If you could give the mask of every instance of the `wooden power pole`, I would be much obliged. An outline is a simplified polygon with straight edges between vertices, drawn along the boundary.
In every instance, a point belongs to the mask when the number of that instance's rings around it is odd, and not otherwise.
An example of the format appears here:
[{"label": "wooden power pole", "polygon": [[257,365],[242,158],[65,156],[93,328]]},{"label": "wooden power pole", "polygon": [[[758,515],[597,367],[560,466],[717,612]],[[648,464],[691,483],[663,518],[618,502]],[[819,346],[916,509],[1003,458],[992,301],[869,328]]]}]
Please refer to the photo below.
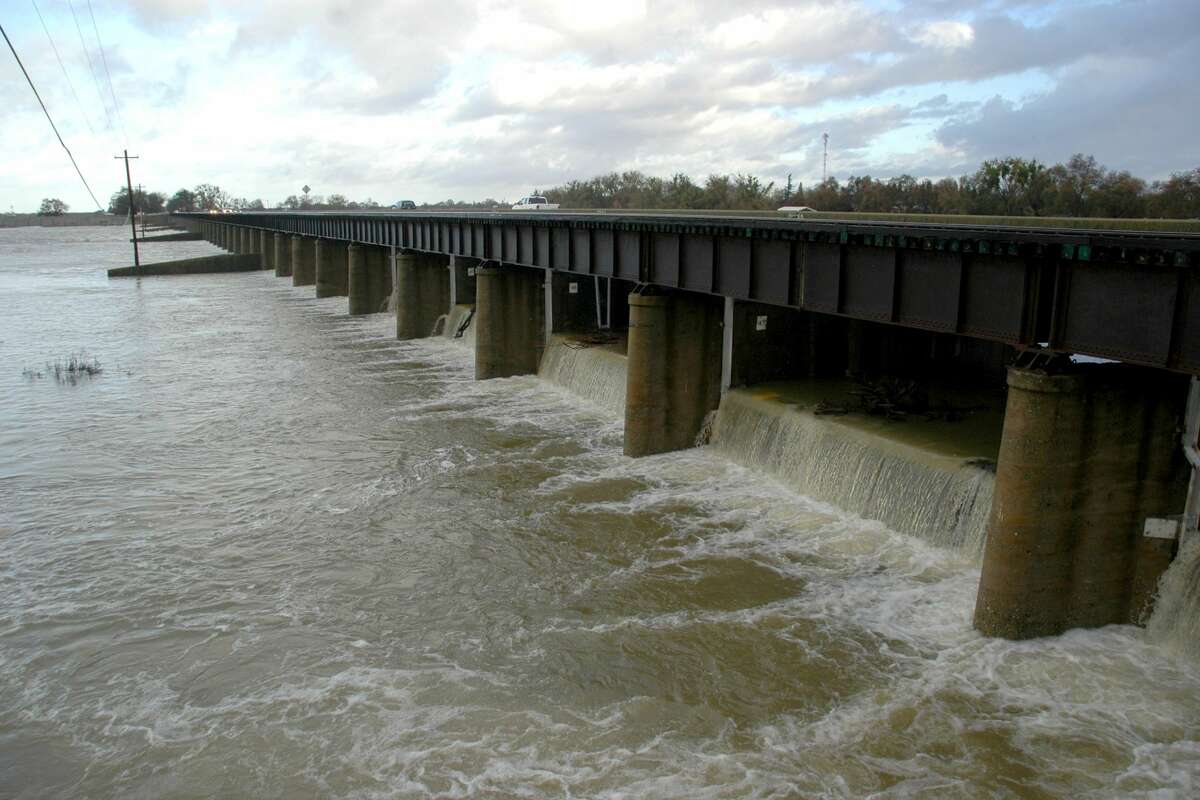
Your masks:
[{"label": "wooden power pole", "polygon": [[125,168],[127,179],[127,186],[129,202],[129,211],[134,257],[134,264],[135,270],[140,271],[140,263],[138,245],[138,240],[136,227],[135,200],[135,196],[133,192],[129,163],[130,159],[137,159],[139,156],[130,157],[126,149],[121,156],[116,156],[115,159],[123,159],[125,163]]}]

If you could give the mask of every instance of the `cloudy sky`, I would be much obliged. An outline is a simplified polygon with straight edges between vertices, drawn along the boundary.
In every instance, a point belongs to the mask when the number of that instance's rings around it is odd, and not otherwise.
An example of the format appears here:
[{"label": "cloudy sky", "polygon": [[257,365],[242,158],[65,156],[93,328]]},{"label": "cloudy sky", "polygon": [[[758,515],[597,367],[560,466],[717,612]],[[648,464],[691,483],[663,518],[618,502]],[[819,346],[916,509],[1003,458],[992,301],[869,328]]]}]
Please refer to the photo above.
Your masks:
[{"label": "cloudy sky", "polygon": [[[15,0],[0,0],[0,18],[101,203],[123,182],[122,166],[111,157],[127,146],[136,155],[135,181],[165,192],[210,181],[239,196],[275,202],[309,184],[315,193],[381,201],[510,198],[569,179],[629,168],[660,175],[741,171],[782,182],[790,172],[806,184],[821,179],[821,133],[830,134],[829,172],[842,180],[849,174],[943,176],[971,171],[981,159],[1012,154],[1056,162],[1079,150],[1151,180],[1200,165],[1200,0],[792,0],[596,0],[528,0],[91,0],[95,29],[87,0],[35,0]],[[9,53],[0,53],[0,211],[34,209],[42,197],[59,196],[79,211],[92,206]]]}]

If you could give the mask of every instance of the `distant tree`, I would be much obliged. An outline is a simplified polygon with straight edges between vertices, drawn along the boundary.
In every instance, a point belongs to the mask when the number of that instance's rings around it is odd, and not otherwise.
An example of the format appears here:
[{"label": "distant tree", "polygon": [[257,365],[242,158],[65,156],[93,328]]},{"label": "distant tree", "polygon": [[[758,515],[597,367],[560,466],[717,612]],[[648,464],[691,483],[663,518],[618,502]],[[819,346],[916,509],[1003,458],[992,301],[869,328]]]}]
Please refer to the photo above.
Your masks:
[{"label": "distant tree", "polygon": [[1168,180],[1154,183],[1147,205],[1149,214],[1156,217],[1183,219],[1200,219],[1200,167],[1189,172],[1173,173]]},{"label": "distant tree", "polygon": [[185,188],[181,188],[166,202],[166,210],[169,212],[191,212],[197,210],[196,195],[191,191]]},{"label": "distant tree", "polygon": [[1077,217],[1089,216],[1092,211],[1091,206],[1093,195],[1100,186],[1104,178],[1105,168],[1098,164],[1094,156],[1077,153],[1070,157],[1061,170],[1056,172],[1062,204],[1066,214]]},{"label": "distant tree", "polygon": [[806,192],[806,199],[809,205],[819,211],[842,211],[850,209],[843,207],[848,204],[843,201],[837,179],[830,177],[825,181],[819,184],[814,188]]},{"label": "distant tree", "polygon": [[290,195],[280,204],[282,208],[294,210],[301,208],[301,200],[295,195]]},{"label": "distant tree", "polygon": [[[164,211],[166,200],[165,195],[158,192],[152,192],[148,193],[138,188],[134,193],[134,205],[137,213],[158,213]],[[108,210],[111,215],[124,216],[129,213],[129,197],[127,188],[121,187],[118,191],[111,195]]]},{"label": "distant tree", "polygon": [[69,210],[69,205],[57,198],[47,198],[42,200],[38,213],[40,216],[61,216]]},{"label": "distant tree", "polygon": [[1146,182],[1125,171],[1106,172],[1093,194],[1093,212],[1100,216],[1118,218],[1140,218],[1146,216]]},{"label": "distant tree", "polygon": [[331,209],[345,209],[349,207],[349,204],[346,198],[340,194],[332,194],[327,198],[325,205]]},{"label": "distant tree", "polygon": [[1045,206],[1047,198],[1047,188],[1050,184],[1044,165],[1035,160],[1027,160],[1016,157],[987,160],[981,164],[974,177],[977,192],[974,213],[1016,215],[1039,214]]},{"label": "distant tree", "polygon": [[[1173,218],[1200,218],[1200,169],[1172,174],[1168,180],[1149,184],[1127,172],[1111,172],[1089,155],[1075,154],[1065,164],[1045,165],[1034,159],[1011,157],[986,160],[972,174],[934,179],[903,175],[879,180],[868,175],[851,176],[841,185],[834,177],[809,189],[798,183],[779,187],[748,174],[712,174],[700,186],[682,172],[665,179],[634,171],[612,172],[551,187],[541,194],[566,208],[769,209],[785,204],[808,205],[822,211],[899,212],[947,214],[1109,216],[1126,217],[1146,215]],[[441,207],[482,208],[502,205],[491,199],[480,203],[446,200]]]},{"label": "distant tree", "polygon": [[250,210],[262,210],[266,207],[261,199],[256,199],[244,204],[243,208]]},{"label": "distant tree", "polygon": [[139,210],[143,213],[160,213],[164,211],[167,198],[162,192],[155,192],[143,193],[137,190],[134,195],[139,198],[138,205]]},{"label": "distant tree", "polygon": [[221,209],[228,206],[230,197],[220,187],[213,184],[203,183],[194,187],[193,192],[194,200],[197,210],[208,211]]}]

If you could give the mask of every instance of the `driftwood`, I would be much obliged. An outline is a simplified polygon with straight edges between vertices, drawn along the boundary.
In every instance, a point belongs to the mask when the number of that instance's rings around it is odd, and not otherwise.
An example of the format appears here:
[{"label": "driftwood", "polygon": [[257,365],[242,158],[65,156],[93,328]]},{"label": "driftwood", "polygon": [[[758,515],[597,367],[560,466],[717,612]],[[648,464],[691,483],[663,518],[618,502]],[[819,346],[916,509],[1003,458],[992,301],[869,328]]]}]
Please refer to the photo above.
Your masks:
[{"label": "driftwood", "polygon": [[893,421],[903,421],[914,417],[928,420],[959,421],[973,412],[987,407],[983,405],[957,406],[946,403],[931,403],[926,388],[916,381],[886,377],[878,380],[856,379],[857,387],[850,392],[854,399],[843,404],[821,399],[814,411],[817,416],[860,413],[872,416],[880,416]]}]

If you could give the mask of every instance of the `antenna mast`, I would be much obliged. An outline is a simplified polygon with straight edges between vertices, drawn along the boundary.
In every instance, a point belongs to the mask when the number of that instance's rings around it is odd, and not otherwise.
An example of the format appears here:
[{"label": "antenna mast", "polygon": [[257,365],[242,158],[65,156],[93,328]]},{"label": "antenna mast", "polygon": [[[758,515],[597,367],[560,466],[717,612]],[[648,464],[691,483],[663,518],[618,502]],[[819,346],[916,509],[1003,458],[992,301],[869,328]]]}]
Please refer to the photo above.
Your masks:
[{"label": "antenna mast", "polygon": [[828,149],[829,133],[822,133],[823,149],[823,164],[822,183],[827,182]]}]

